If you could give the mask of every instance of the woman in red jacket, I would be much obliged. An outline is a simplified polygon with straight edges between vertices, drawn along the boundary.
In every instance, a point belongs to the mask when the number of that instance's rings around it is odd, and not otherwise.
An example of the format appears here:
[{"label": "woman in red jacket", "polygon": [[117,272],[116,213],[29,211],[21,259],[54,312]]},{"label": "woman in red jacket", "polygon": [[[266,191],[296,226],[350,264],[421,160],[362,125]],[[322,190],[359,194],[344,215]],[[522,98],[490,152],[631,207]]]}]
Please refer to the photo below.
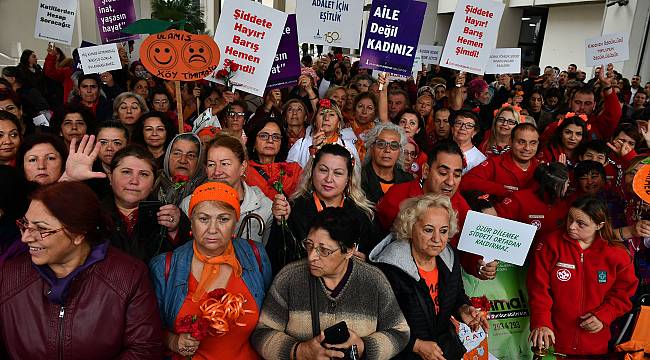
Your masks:
[{"label": "woman in red jacket", "polygon": [[531,314],[531,332],[530,339],[534,347],[545,348],[553,346],[556,354],[576,355],[580,356],[591,355],[602,356],[608,353],[608,342],[611,338],[610,324],[632,308],[630,297],[634,294],[638,281],[635,276],[632,259],[620,242],[616,240],[607,215],[607,207],[603,201],[594,197],[583,197],[573,203],[567,216],[566,227],[551,234],[538,245],[533,254],[527,281]]},{"label": "woman in red jacket", "polygon": [[[549,163],[555,161],[564,162],[571,170],[577,160],[575,151],[580,144],[588,139],[587,133],[588,128],[585,122],[586,116],[567,113],[554,130],[549,139],[547,144],[539,150],[538,157],[541,161]],[[542,141],[548,134],[546,130],[542,137]]]}]

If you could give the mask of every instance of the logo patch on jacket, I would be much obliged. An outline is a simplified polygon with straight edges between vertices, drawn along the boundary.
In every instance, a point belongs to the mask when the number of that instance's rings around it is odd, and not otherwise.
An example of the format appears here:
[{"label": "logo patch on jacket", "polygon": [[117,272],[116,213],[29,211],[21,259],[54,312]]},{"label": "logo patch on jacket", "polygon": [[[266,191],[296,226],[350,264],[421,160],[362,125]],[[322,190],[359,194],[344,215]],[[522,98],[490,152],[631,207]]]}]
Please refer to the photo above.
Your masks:
[{"label": "logo patch on jacket", "polygon": [[598,283],[606,283],[607,281],[607,271],[602,270],[598,270],[600,271],[597,271],[598,277]]},{"label": "logo patch on jacket", "polygon": [[571,278],[571,272],[568,270],[564,268],[563,268],[556,270],[556,275],[558,280],[565,282],[570,280]]}]

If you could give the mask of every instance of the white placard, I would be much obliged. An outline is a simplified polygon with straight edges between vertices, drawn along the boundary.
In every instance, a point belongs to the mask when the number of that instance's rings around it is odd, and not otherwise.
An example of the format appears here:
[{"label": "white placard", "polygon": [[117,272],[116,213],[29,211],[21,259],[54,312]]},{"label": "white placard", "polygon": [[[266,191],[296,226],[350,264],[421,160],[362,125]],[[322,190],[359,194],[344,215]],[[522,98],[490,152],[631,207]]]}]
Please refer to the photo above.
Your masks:
[{"label": "white placard", "polygon": [[89,74],[100,73],[113,70],[117,70],[122,68],[122,67],[116,42],[115,43],[109,44],[80,48],[78,49],[79,57],[85,74]]},{"label": "white placard", "polygon": [[486,262],[497,260],[521,266],[524,264],[526,258],[534,236],[537,230],[536,226],[473,211],[468,211],[457,249],[483,256]]},{"label": "white placard", "polygon": [[214,73],[205,79],[215,82],[219,82],[215,75],[219,70],[223,69],[232,61],[239,65],[239,69],[233,75],[232,82],[236,88],[258,96],[263,96],[279,43],[283,33],[288,14],[252,1],[225,0],[214,38],[221,52],[220,63]]},{"label": "white placard", "polygon": [[443,46],[438,46],[424,45],[420,44],[418,47],[418,54],[420,58],[422,63],[426,65],[438,65],[440,61],[440,57],[442,52]]},{"label": "white placard", "polygon": [[32,119],[35,126],[49,126],[50,124],[48,119],[44,114],[40,114]]},{"label": "white placard", "polygon": [[505,4],[489,0],[459,0],[452,21],[441,59],[440,65],[449,68],[476,74],[483,75],[490,55],[495,46],[499,27]]},{"label": "white placard", "polygon": [[610,63],[621,62],[629,59],[629,46],[628,35],[625,33],[614,33],[612,34],[608,34],[601,37],[590,38],[585,41],[586,63],[587,66],[595,66],[604,65]]},{"label": "white placard", "polygon": [[412,71],[412,77],[416,80],[418,72],[422,70],[422,64],[427,65],[431,64],[434,65],[438,65],[442,51],[442,46],[435,46],[418,44],[418,49],[415,58]]},{"label": "white placard", "polygon": [[361,24],[363,16],[363,9],[364,1],[360,0],[297,0],[296,5],[297,23],[299,43],[306,43],[355,49],[359,47],[360,34]]},{"label": "white placard", "polygon": [[521,71],[521,48],[495,48],[489,58],[485,72],[487,74],[519,74]]},{"label": "white placard", "polygon": [[56,42],[71,45],[77,10],[77,0],[40,0],[38,6],[36,13],[35,30],[35,38],[41,39],[52,42]]}]

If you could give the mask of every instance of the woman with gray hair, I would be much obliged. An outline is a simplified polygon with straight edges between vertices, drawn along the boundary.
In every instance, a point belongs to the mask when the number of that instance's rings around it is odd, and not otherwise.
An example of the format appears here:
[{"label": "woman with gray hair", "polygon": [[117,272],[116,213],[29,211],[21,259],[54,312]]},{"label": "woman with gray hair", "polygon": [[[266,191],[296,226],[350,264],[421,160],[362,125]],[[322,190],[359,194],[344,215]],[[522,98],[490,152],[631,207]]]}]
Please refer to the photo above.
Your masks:
[{"label": "woman with gray hair", "polygon": [[368,132],[365,144],[366,154],[361,172],[361,185],[368,199],[376,204],[389,189],[393,185],[413,180],[412,175],[403,169],[404,157],[403,150],[408,140],[404,130],[400,127],[392,123],[378,123]]},{"label": "woman with gray hair", "polygon": [[405,200],[395,222],[393,232],[374,248],[369,257],[383,272],[388,279],[411,330],[408,346],[394,359],[461,359],[466,351],[451,323],[451,315],[466,324],[474,331],[482,327],[486,332],[488,328],[488,321],[477,309],[472,306],[464,290],[458,256],[448,242],[458,231],[455,212],[448,197],[440,195],[429,194]]},{"label": "woman with gray hair", "polygon": [[123,92],[116,97],[113,103],[113,117],[125,126],[128,130],[130,135],[132,135],[135,128],[135,126],[141,115],[149,111],[148,107],[145,101],[141,96],[131,92]]}]

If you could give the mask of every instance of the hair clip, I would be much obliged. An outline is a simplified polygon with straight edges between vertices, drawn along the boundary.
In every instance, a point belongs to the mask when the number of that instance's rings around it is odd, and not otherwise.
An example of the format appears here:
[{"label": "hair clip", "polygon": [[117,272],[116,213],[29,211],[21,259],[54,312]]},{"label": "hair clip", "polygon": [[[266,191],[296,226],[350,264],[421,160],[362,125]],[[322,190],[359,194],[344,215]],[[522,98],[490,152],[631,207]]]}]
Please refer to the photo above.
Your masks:
[{"label": "hair clip", "polygon": [[486,193],[486,194],[481,195],[477,197],[477,199],[482,200],[489,201],[489,194]]},{"label": "hair clip", "polygon": [[[510,107],[518,114],[521,115],[521,111],[522,109],[520,106],[511,104],[506,102],[507,103],[503,103],[500,108],[496,109],[493,114],[493,117],[496,117],[497,113],[503,109],[503,108]],[[522,120],[521,122],[526,122]]]},{"label": "hair clip", "polygon": [[567,118],[575,117],[576,116],[583,120],[583,121],[588,122],[588,117],[586,114],[582,114],[578,115],[576,113],[572,112],[567,112],[564,117]]},{"label": "hair clip", "polygon": [[330,99],[321,99],[319,102],[319,107],[324,108],[330,109],[332,107],[332,103],[331,103]]}]

